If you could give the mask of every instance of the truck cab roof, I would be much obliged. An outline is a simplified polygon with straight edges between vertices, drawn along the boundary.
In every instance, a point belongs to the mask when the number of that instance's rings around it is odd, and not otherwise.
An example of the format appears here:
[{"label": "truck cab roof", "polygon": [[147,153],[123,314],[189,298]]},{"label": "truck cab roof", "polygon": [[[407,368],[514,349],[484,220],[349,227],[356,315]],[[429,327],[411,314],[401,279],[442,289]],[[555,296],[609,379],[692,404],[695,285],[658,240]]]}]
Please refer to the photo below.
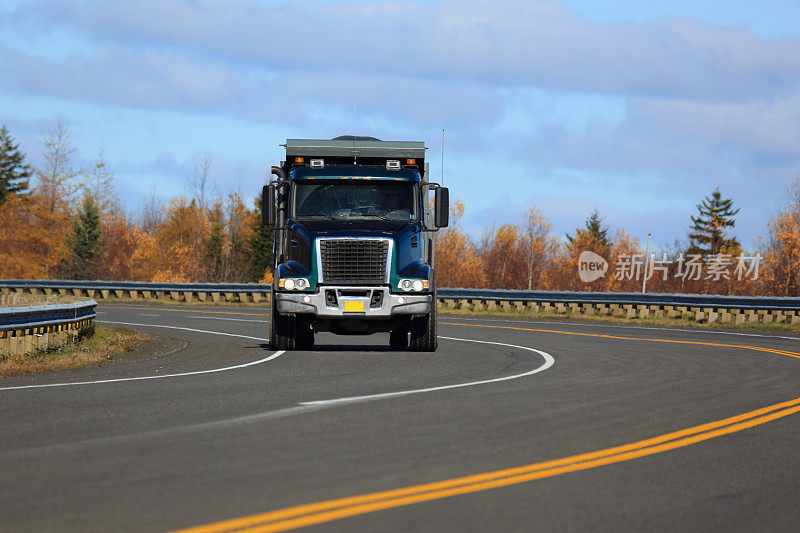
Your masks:
[{"label": "truck cab roof", "polygon": [[[331,140],[319,139],[287,139],[285,145],[286,157],[281,166],[287,176],[294,172],[296,179],[303,175],[307,176],[311,174],[296,174],[296,170],[310,166],[312,160],[326,169],[333,167],[350,167],[352,176],[373,176],[377,177],[427,180],[427,166],[425,162],[425,153],[427,149],[424,142],[412,141],[384,141],[369,137],[342,136]],[[401,168],[389,171],[395,174],[374,174],[381,169],[386,170],[388,161]],[[357,174],[354,168],[368,168],[371,174]],[[417,171],[418,178],[404,171]],[[317,166],[314,171],[323,170]]]}]

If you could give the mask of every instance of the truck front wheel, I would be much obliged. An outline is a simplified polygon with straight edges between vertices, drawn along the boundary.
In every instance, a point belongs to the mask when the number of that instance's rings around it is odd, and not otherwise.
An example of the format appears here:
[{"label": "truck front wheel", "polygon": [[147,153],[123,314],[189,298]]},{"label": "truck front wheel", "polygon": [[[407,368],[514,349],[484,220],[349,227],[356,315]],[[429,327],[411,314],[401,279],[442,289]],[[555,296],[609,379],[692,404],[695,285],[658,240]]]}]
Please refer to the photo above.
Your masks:
[{"label": "truck front wheel", "polygon": [[411,341],[411,349],[414,351],[424,351],[431,352],[436,351],[438,344],[438,340],[436,334],[436,298],[434,297],[431,312],[426,315],[412,319],[410,331]]},{"label": "truck front wheel", "polygon": [[272,305],[270,330],[270,348],[274,350],[292,350],[296,348],[295,329],[295,317],[291,315],[287,316],[280,315],[277,310],[277,306],[274,293],[272,296]]}]

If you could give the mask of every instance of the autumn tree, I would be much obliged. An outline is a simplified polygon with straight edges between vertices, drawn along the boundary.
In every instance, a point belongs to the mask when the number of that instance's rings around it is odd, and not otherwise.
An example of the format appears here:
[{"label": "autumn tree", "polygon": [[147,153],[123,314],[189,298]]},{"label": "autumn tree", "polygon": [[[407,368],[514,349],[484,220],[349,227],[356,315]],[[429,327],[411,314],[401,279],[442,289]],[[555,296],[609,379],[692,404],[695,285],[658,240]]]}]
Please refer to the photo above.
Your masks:
[{"label": "autumn tree", "polygon": [[20,151],[19,144],[15,144],[6,126],[4,124],[0,129],[0,204],[4,203],[9,194],[19,194],[25,192],[28,188],[32,170],[30,166],[25,163],[25,154]]},{"label": "autumn tree", "polygon": [[606,290],[610,281],[608,276],[612,273],[607,273],[605,277],[587,284],[579,282],[578,273],[578,265],[580,254],[585,251],[591,251],[607,259],[612,251],[612,243],[608,237],[609,228],[604,224],[604,220],[596,209],[586,217],[583,228],[576,228],[574,234],[566,236],[567,241],[563,251],[566,255],[559,263],[560,276],[561,281],[557,290],[582,290],[601,291]]},{"label": "autumn tree", "polygon": [[65,211],[69,209],[80,187],[80,171],[74,167],[72,159],[75,149],[71,142],[71,136],[68,129],[59,119],[54,127],[47,132],[43,140],[44,148],[42,155],[45,163],[41,168],[37,168],[34,173],[37,183],[37,192],[41,195],[46,207],[52,211]]},{"label": "autumn tree", "polygon": [[75,196],[80,187],[80,174],[73,164],[72,159],[75,149],[71,143],[68,129],[59,119],[54,127],[47,132],[43,139],[44,149],[42,153],[44,162],[42,166],[34,169],[35,187],[33,191],[33,201],[30,207],[35,218],[35,230],[26,246],[40,258],[42,269],[45,277],[51,277],[59,274],[59,267],[67,262],[69,255],[66,244],[66,235],[70,226],[72,208]]},{"label": "autumn tree", "polygon": [[537,208],[531,207],[525,215],[520,228],[521,236],[520,248],[526,283],[525,290],[531,290],[535,287],[540,289],[544,288],[547,264],[551,261],[558,247],[558,243],[551,234],[552,224]]},{"label": "autumn tree", "polygon": [[762,252],[764,257],[763,276],[762,282],[768,294],[772,296],[800,296],[800,178],[794,182],[788,193],[786,205],[777,212],[769,221],[767,242]]},{"label": "autumn tree", "polygon": [[102,261],[102,267],[99,272],[103,279],[122,280],[134,280],[132,256],[136,248],[136,243],[137,228],[122,209],[116,206],[116,200],[112,208],[103,213],[102,220],[102,236],[104,243],[104,255]]},{"label": "autumn tree", "polygon": [[108,163],[105,157],[105,148],[101,145],[98,150],[95,160],[87,171],[84,186],[85,191],[91,195],[100,212],[104,213],[111,209],[116,202],[116,195],[114,187],[114,176],[109,168]]},{"label": "autumn tree", "polygon": [[[188,182],[189,190],[191,197],[191,204],[196,210],[200,217],[205,217],[207,214],[207,205],[208,193],[213,167],[213,162],[209,152],[204,152],[196,157],[193,172]],[[194,241],[189,243],[189,247],[194,255],[194,259],[193,264],[199,266],[202,262],[202,244],[206,227],[199,225],[195,228]],[[202,274],[197,270],[190,270],[192,279],[196,279]]]},{"label": "autumn tree", "polygon": [[691,223],[689,235],[690,243],[690,251],[695,253],[716,254],[737,250],[741,247],[735,236],[729,236],[725,228],[733,228],[736,221],[735,217],[739,210],[733,208],[733,200],[729,198],[723,200],[720,191],[717,187],[710,196],[706,196],[702,202],[696,205],[698,216],[691,216]]},{"label": "autumn tree", "polygon": [[93,279],[100,261],[103,255],[104,243],[100,218],[100,213],[97,205],[90,194],[86,194],[82,206],[72,224],[71,232],[67,237],[67,245],[70,251],[71,261],[69,269],[72,279]]},{"label": "autumn tree", "polygon": [[595,209],[587,218],[584,224],[584,228],[576,228],[575,234],[566,236],[568,243],[574,248],[579,248],[582,246],[587,246],[593,249],[598,248],[601,250],[607,250],[609,246],[609,241],[607,235],[609,228],[602,225],[604,221],[597,210]]},{"label": "autumn tree", "polygon": [[477,248],[467,234],[461,231],[459,224],[465,211],[465,204],[461,200],[456,200],[451,204],[450,213],[450,223],[449,227],[439,232],[436,245],[436,282],[438,287],[451,287],[484,288],[487,282],[486,273]]},{"label": "autumn tree", "polygon": [[[644,255],[638,239],[619,227],[614,233],[613,239],[609,244],[609,269],[599,289],[604,291],[625,292],[635,292],[641,290],[644,273]],[[630,265],[630,270],[618,268],[624,262]],[[634,256],[642,257],[642,261],[634,263]],[[621,274],[631,272],[631,276]]]},{"label": "autumn tree", "polygon": [[166,209],[163,201],[159,195],[156,188],[154,186],[145,197],[139,209],[137,220],[139,228],[143,231],[150,234],[154,234],[162,224],[164,220]]},{"label": "autumn tree", "polygon": [[494,228],[489,229],[481,241],[480,256],[484,264],[485,273],[489,287],[501,289],[514,289],[522,281],[521,270],[521,256],[519,227],[514,224],[505,224],[496,229]]},{"label": "autumn tree", "polygon": [[217,204],[210,214],[210,232],[206,237],[204,243],[204,264],[209,281],[218,282],[223,280],[224,274],[224,260],[223,255],[225,251],[226,243],[224,217],[221,206]]},{"label": "autumn tree", "polygon": [[42,206],[35,195],[10,195],[5,203],[0,204],[0,278],[18,278],[39,279],[47,277],[47,267],[50,266],[47,260],[49,235],[42,233],[39,215]]},{"label": "autumn tree", "polygon": [[228,246],[226,255],[225,274],[225,281],[240,281],[246,279],[252,270],[253,257],[251,253],[250,243],[254,237],[254,219],[256,215],[253,211],[249,210],[239,193],[228,194],[225,213],[227,221],[227,238]]}]

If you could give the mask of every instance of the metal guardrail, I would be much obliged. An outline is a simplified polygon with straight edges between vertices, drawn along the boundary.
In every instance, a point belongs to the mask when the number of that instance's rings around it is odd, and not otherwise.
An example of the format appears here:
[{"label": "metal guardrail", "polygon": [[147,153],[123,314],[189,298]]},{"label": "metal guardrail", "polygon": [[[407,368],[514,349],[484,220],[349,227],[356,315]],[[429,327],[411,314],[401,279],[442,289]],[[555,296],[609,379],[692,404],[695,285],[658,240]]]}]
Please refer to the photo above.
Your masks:
[{"label": "metal guardrail", "polygon": [[[498,308],[512,308],[520,310],[646,318],[668,317],[711,322],[775,322],[800,323],[800,298],[704,295],[689,294],[571,292],[442,288],[437,290],[438,304],[444,308],[466,310],[476,312]],[[154,299],[190,303],[195,301],[207,302],[269,303],[271,284],[245,283],[180,283],[12,279],[0,281],[0,292],[57,293],[100,299],[113,298],[131,300],[145,300]]]},{"label": "metal guardrail", "polygon": [[32,306],[24,307],[0,307],[0,355],[9,354],[26,354],[65,342],[74,337],[80,329],[90,326],[96,315],[97,301],[92,300],[76,303]]},{"label": "metal guardrail", "polygon": [[268,299],[271,289],[271,284],[245,283],[180,283],[158,282],[110,281],[51,280],[9,279],[0,281],[0,290],[6,292],[20,292],[69,295],[100,299],[114,298],[127,300],[152,299],[178,301],[189,303],[193,301],[205,302],[209,300],[216,302],[259,303]]},{"label": "metal guardrail", "polygon": [[478,289],[458,289],[444,288],[437,291],[438,298],[455,299],[476,299],[492,301],[518,301],[560,303],[642,305],[734,308],[741,309],[790,310],[800,310],[800,298],[709,295],[654,293],[621,293],[538,291],[518,291]]},{"label": "metal guardrail", "polygon": [[97,302],[93,300],[68,304],[61,304],[21,307],[14,307],[0,308],[0,331],[7,331],[65,326],[79,322],[95,319],[96,311]]}]

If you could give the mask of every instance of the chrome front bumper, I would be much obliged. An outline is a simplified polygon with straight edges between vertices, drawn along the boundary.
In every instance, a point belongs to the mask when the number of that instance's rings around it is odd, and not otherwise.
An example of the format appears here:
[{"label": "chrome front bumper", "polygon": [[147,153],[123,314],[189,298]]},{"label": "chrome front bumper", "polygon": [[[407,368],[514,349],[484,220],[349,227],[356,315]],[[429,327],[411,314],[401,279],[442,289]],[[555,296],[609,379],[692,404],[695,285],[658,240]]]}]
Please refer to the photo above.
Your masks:
[{"label": "chrome front bumper", "polygon": [[[321,286],[316,293],[275,293],[277,308],[278,312],[286,314],[313,314],[319,317],[328,318],[360,318],[373,319],[388,318],[395,315],[426,314],[431,311],[432,295],[408,293],[400,294],[393,294],[385,287]],[[362,302],[364,312],[344,312],[344,302]],[[370,307],[370,294],[377,290],[383,291],[383,295],[381,305],[377,307]],[[325,298],[325,290],[337,290],[337,306],[333,307],[328,305]],[[367,297],[338,295],[340,290],[348,291],[361,290],[367,291]],[[309,301],[304,301],[307,296]]]}]

